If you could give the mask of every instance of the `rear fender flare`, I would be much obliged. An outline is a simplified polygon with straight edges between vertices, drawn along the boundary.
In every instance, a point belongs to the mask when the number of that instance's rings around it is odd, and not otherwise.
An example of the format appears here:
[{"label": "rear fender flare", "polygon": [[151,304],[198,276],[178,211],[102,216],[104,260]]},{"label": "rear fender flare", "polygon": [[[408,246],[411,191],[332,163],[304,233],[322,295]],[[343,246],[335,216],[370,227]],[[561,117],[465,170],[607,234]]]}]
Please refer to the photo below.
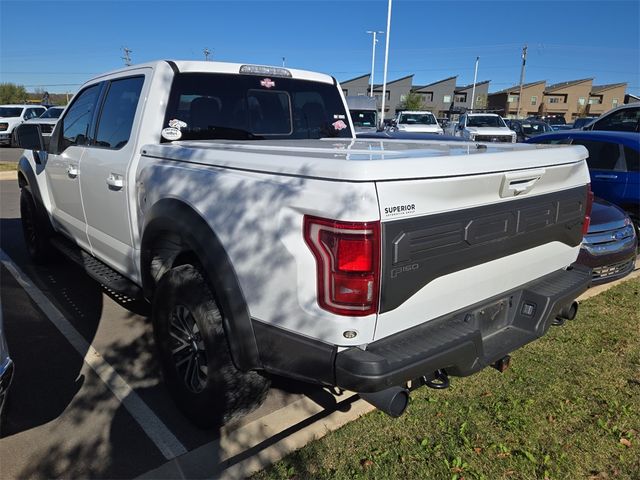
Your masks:
[{"label": "rear fender flare", "polygon": [[156,284],[164,272],[181,263],[189,263],[193,258],[199,263],[223,314],[223,324],[234,363],[238,369],[245,371],[262,367],[246,301],[233,266],[222,243],[204,218],[190,206],[178,199],[164,199],[157,202],[146,214],[141,246],[141,269],[143,288],[146,297],[151,299]]}]

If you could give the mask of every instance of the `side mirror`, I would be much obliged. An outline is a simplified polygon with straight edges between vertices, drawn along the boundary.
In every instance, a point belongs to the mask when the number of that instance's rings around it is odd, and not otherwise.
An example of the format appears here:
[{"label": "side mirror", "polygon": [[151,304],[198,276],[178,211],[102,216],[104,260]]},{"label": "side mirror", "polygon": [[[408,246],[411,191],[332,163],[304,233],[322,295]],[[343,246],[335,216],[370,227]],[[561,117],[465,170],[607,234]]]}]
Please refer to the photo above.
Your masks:
[{"label": "side mirror", "polygon": [[15,142],[19,147],[28,150],[32,150],[41,151],[45,149],[40,125],[35,123],[33,124],[23,123],[14,129]]}]

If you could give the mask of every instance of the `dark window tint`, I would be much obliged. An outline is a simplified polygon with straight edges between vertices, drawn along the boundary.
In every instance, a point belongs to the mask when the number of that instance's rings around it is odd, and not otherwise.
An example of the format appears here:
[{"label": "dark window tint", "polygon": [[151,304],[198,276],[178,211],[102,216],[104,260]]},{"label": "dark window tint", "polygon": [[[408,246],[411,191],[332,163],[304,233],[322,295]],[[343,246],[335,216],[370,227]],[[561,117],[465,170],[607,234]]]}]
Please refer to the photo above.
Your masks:
[{"label": "dark window tint", "polygon": [[585,146],[589,152],[589,156],[587,162],[590,169],[605,170],[623,170],[624,158],[621,154],[621,150],[619,144],[615,143],[594,141],[577,139],[574,139],[573,144]]},{"label": "dark window tint", "polygon": [[635,132],[639,131],[640,117],[640,107],[635,108],[625,108],[609,115],[593,124],[593,130],[624,131],[630,131]]},{"label": "dark window tint", "polygon": [[626,166],[627,171],[634,172],[640,172],[640,153],[638,150],[628,147],[624,147],[624,151]]},{"label": "dark window tint", "polygon": [[124,146],[129,140],[138,102],[144,81],[144,77],[133,77],[110,82],[98,123],[95,146],[118,149]]},{"label": "dark window tint", "polygon": [[553,139],[546,139],[540,140],[536,139],[534,143],[545,144],[571,144],[573,139],[569,138],[555,138]]},{"label": "dark window tint", "polygon": [[97,99],[100,90],[99,85],[93,85],[80,93],[68,110],[63,120],[63,126],[60,152],[71,145],[85,145],[88,141],[88,133]]},{"label": "dark window tint", "polygon": [[339,92],[334,85],[297,79],[248,75],[185,73],[176,76],[172,88],[164,128],[177,124],[174,120],[187,124],[180,127],[181,139],[230,139],[235,140],[273,138],[299,138],[352,137],[347,115]]}]

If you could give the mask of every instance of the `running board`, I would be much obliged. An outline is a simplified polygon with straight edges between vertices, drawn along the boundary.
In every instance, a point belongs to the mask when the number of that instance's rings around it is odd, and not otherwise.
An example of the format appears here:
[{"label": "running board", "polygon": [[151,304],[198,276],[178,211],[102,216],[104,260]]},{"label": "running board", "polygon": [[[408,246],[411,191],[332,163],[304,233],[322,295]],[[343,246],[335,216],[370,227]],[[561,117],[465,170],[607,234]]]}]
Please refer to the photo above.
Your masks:
[{"label": "running board", "polygon": [[142,298],[142,289],[125,277],[120,274],[104,263],[86,252],[65,238],[58,236],[51,239],[51,244],[64,255],[84,269],[87,274],[102,285],[108,289],[131,298],[131,299]]}]

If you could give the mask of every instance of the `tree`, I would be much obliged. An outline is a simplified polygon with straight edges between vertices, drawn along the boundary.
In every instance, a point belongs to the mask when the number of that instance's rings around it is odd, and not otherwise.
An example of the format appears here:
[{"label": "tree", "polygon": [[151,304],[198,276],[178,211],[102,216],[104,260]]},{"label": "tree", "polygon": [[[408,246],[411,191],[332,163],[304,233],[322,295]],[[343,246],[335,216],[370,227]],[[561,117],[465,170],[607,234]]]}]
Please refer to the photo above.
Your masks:
[{"label": "tree", "polygon": [[414,111],[424,110],[424,104],[421,94],[411,91],[404,98],[399,107],[402,110],[416,110]]},{"label": "tree", "polygon": [[4,104],[21,103],[25,102],[27,95],[25,87],[21,85],[17,85],[12,83],[0,83],[0,104]]}]

